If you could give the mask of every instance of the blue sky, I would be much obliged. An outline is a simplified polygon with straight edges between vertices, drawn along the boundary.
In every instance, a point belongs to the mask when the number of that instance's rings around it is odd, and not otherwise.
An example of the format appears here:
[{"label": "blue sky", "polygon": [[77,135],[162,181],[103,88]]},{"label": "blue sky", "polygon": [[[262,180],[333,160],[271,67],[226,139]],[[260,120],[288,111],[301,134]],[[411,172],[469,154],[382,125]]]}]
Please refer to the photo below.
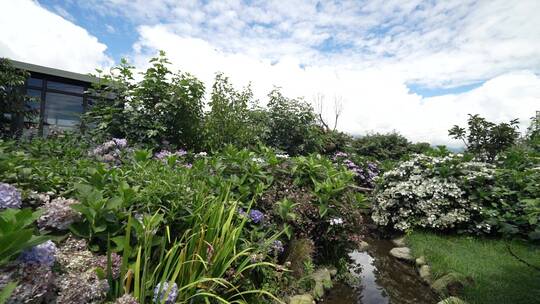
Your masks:
[{"label": "blue sky", "polygon": [[255,95],[264,104],[265,96],[275,84],[291,97],[302,96],[317,107],[314,96],[324,96],[320,110],[330,117],[335,99],[343,100],[344,113],[338,125],[342,130],[355,134],[399,130],[413,140],[425,140],[434,143],[456,144],[449,140],[446,131],[450,125],[464,122],[468,113],[477,113],[497,121],[521,118],[524,127],[527,121],[540,106],[540,19],[537,15],[540,10],[540,1],[532,0],[509,1],[493,0],[423,1],[419,0],[351,1],[257,1],[223,0],[219,1],[131,0],[22,0],[18,1],[0,0],[0,9],[6,13],[0,22],[0,56],[81,72],[89,72],[95,67],[109,67],[125,56],[139,68],[144,68],[149,58],[161,49],[165,50],[176,68],[193,73],[210,86],[215,72],[224,71],[239,88],[252,82]]}]

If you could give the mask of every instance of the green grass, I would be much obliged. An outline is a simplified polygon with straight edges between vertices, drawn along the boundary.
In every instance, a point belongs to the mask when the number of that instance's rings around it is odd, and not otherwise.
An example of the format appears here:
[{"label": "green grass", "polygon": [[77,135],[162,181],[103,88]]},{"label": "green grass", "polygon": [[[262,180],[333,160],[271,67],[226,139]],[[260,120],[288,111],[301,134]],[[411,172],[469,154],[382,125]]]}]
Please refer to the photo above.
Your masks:
[{"label": "green grass", "polygon": [[[526,265],[511,255],[506,246],[507,240],[491,239],[467,236],[452,236],[423,232],[413,232],[407,240],[415,256],[424,255],[431,266],[433,275],[436,278],[448,272],[457,272],[473,278],[474,284],[465,287],[461,298],[473,304],[489,303],[510,304],[540,303],[540,271]],[[540,267],[540,246],[516,240],[509,242],[512,252],[529,263]]]}]

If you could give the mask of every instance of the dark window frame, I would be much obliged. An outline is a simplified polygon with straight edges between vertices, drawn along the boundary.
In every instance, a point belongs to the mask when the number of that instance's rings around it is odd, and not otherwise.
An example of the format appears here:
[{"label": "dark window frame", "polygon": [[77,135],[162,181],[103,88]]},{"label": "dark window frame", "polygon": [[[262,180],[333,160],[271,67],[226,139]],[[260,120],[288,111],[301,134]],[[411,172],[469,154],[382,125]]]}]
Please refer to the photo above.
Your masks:
[{"label": "dark window frame", "polygon": [[[29,85],[27,80],[25,83],[25,90],[31,89],[40,91],[41,93],[38,133],[39,137],[44,135],[45,117],[46,101],[46,97],[47,93],[54,93],[67,95],[79,97],[82,97],[82,104],[83,110],[81,114],[86,113],[88,106],[88,94],[85,92],[91,87],[91,83],[46,74],[35,72],[30,72],[30,77],[42,80],[42,87]],[[52,81],[62,83],[79,86],[83,87],[83,93],[78,93],[48,88],[48,81]],[[81,122],[79,130],[84,133],[85,128],[84,124]]]}]

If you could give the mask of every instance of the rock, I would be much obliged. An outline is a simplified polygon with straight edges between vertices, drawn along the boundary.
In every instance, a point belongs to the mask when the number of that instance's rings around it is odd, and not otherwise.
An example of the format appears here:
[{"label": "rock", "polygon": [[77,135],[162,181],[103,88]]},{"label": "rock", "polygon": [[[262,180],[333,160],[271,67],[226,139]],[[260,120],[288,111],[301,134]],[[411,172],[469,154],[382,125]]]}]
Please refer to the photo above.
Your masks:
[{"label": "rock", "polygon": [[315,282],[314,289],[313,287],[312,294],[315,299],[321,299],[324,295],[325,292],[324,287],[321,282]]},{"label": "rock", "polygon": [[431,271],[430,266],[426,265],[422,265],[419,269],[419,274],[422,279],[426,282],[429,283],[431,282]]},{"label": "rock", "polygon": [[334,267],[329,267],[328,269],[330,274],[332,277],[336,276],[338,272],[336,268]]},{"label": "rock", "polygon": [[454,296],[450,297],[449,297],[437,303],[438,304],[467,304],[467,302],[456,297],[452,297]]},{"label": "rock", "polygon": [[445,295],[450,295],[454,296],[460,294],[463,289],[465,285],[470,283],[466,277],[459,273],[452,272],[445,275],[439,278],[432,283],[431,286],[434,290],[440,294]]},{"label": "rock", "polygon": [[365,251],[370,247],[369,243],[368,243],[364,241],[360,241],[359,244],[359,246],[358,250],[361,251]]},{"label": "rock", "polygon": [[312,296],[308,294],[304,294],[302,295],[298,295],[291,297],[289,303],[292,304],[313,304],[314,302],[314,300]]},{"label": "rock", "polygon": [[426,264],[426,261],[424,256],[419,256],[421,257],[417,258],[415,262],[417,266],[421,266]]},{"label": "rock", "polygon": [[329,289],[333,286],[331,278],[331,274],[329,270],[326,268],[321,268],[313,273],[311,278],[315,281],[315,285],[312,291],[312,295],[316,298],[318,299],[323,297],[324,295],[325,289]]},{"label": "rock", "polygon": [[395,246],[400,247],[404,247],[406,246],[405,237],[402,237],[394,239],[393,238],[392,242]]},{"label": "rock", "polygon": [[398,247],[391,249],[389,253],[396,258],[403,260],[412,262],[413,261],[415,260],[411,253],[411,252],[410,248],[406,247]]}]

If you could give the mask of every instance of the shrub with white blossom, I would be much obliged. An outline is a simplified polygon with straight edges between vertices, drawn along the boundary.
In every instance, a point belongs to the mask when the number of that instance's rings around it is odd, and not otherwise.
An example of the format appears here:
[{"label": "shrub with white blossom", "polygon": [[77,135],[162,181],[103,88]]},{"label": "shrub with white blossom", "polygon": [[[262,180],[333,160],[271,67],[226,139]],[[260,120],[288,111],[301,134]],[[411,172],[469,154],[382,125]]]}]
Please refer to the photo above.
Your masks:
[{"label": "shrub with white blossom", "polygon": [[452,155],[444,157],[435,157],[423,155],[414,155],[411,159],[401,163],[394,169],[386,172],[380,180],[374,196],[374,202],[372,218],[377,224],[403,231],[416,227],[432,228],[441,230],[454,229],[466,229],[472,231],[482,231],[489,232],[490,226],[482,221],[483,209],[481,203],[475,199],[475,185],[489,187],[493,180],[494,168],[490,165],[485,163],[464,161],[460,155]]}]

